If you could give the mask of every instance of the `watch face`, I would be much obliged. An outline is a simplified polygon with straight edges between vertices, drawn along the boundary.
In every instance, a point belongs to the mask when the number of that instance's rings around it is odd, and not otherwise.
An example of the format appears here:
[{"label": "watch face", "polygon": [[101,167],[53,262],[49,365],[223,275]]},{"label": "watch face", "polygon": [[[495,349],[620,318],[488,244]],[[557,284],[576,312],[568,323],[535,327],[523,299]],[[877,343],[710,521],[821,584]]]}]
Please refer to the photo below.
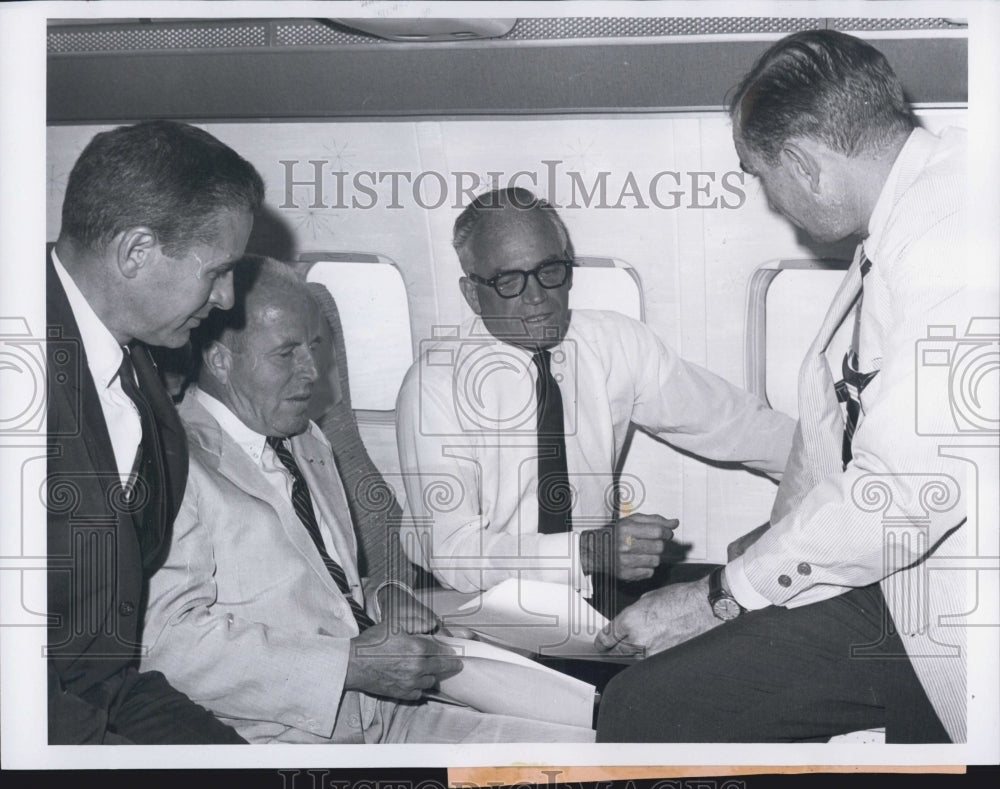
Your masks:
[{"label": "watch face", "polygon": [[737,618],[741,613],[741,608],[734,598],[722,597],[714,602],[712,606],[714,615],[720,620],[727,621]]}]

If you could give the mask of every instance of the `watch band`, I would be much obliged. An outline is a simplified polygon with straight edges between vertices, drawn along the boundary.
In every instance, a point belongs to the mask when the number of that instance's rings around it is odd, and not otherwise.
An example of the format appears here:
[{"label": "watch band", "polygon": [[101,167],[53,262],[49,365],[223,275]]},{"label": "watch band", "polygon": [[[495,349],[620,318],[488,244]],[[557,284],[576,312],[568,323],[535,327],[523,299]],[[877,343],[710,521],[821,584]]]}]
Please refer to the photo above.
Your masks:
[{"label": "watch band", "polygon": [[709,577],[709,585],[708,602],[715,616],[722,621],[731,621],[746,612],[745,608],[729,593],[723,588],[723,573],[726,566],[720,566],[713,570]]}]

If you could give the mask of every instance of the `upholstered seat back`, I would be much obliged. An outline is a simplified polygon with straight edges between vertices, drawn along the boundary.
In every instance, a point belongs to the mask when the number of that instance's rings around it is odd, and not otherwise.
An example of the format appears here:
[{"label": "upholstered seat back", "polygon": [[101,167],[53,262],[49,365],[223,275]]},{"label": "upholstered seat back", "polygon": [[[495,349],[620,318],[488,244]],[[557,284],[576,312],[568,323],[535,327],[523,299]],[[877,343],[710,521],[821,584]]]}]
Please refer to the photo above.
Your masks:
[{"label": "upholstered seat back", "polygon": [[346,347],[336,302],[327,289],[319,283],[308,283],[308,287],[319,305],[329,327],[336,370],[330,365],[322,371],[329,379],[318,387],[317,397],[326,402],[314,402],[316,420],[331,446],[346,493],[359,544],[359,567],[363,576],[379,579],[394,578],[413,586],[427,581],[406,558],[401,549],[398,532],[403,512],[392,489],[373,462],[362,440],[351,402]]}]

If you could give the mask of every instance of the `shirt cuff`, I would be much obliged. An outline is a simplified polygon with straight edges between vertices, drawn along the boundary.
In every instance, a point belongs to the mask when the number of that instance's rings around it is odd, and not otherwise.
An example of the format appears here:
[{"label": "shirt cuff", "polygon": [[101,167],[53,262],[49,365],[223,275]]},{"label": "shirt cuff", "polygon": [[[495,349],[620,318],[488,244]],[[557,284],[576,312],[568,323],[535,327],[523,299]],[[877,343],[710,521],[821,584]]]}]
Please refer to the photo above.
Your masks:
[{"label": "shirt cuff", "polygon": [[772,606],[772,602],[758,592],[751,584],[747,576],[744,563],[744,556],[741,555],[726,565],[725,578],[732,595],[741,606],[748,610],[755,610]]}]

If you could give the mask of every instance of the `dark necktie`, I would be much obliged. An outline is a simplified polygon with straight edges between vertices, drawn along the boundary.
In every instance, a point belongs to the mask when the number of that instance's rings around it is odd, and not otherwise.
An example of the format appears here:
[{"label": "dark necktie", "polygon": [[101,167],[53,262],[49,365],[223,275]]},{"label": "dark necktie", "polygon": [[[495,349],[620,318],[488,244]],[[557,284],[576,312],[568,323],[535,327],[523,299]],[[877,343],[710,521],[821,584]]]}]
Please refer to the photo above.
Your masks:
[{"label": "dark necktie", "polygon": [[533,354],[532,359],[538,371],[535,387],[537,410],[538,474],[538,532],[545,534],[566,532],[572,529],[571,515],[572,493],[568,479],[561,391],[550,369],[551,355],[548,350],[540,349]]},{"label": "dark necktie", "polygon": [[296,514],[305,527],[318,551],[327,570],[339,589],[350,605],[360,630],[364,630],[375,624],[353,596],[345,573],[341,566],[329,556],[325,546],[316,520],[308,487],[299,467],[291,453],[284,438],[271,436],[267,438],[267,443],[293,478],[292,501]]},{"label": "dark necktie", "polygon": [[[152,562],[166,519],[165,507],[167,502],[165,462],[160,434],[152,408],[136,382],[135,372],[129,348],[125,347],[118,375],[123,392],[135,405],[140,417],[142,437],[133,467],[133,474],[125,490],[128,505],[135,508],[133,514],[140,549],[144,564]],[[145,349],[137,349],[135,353],[145,353]]]},{"label": "dark necktie", "polygon": [[[861,410],[860,396],[869,383],[877,376],[878,370],[865,373],[859,372],[858,349],[858,340],[861,303],[860,300],[856,311],[858,316],[851,348],[845,354],[842,364],[842,379],[835,386],[838,401],[845,404],[846,413],[845,426],[842,447],[842,461],[845,468],[853,458],[852,447],[853,437],[859,421]],[[862,280],[862,301],[864,280],[871,268],[871,262],[861,250],[860,269]]]}]

